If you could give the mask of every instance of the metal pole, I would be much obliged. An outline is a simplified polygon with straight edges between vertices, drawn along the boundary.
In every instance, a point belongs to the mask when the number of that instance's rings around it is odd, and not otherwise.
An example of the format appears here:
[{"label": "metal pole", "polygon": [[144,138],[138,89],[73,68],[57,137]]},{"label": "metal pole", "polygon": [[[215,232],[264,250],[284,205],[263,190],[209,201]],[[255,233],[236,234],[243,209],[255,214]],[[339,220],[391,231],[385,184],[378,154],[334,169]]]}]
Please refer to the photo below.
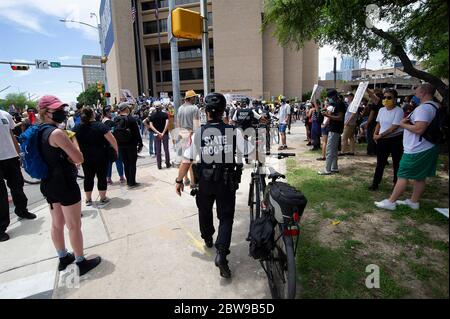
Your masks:
[{"label": "metal pole", "polygon": [[200,0],[200,9],[201,15],[203,19],[203,24],[202,47],[203,76],[204,88],[204,96],[211,92],[210,79],[210,68],[209,45],[208,21],[208,13],[207,0]]},{"label": "metal pole", "polygon": [[337,60],[335,56],[334,59],[334,65],[333,69],[334,77],[334,89],[336,89],[336,60]]},{"label": "metal pole", "polygon": [[169,0],[169,8],[168,31],[168,40],[170,44],[171,52],[171,62],[172,76],[173,98],[175,113],[177,114],[180,103],[180,90],[179,75],[179,71],[178,50],[177,39],[172,36],[172,30],[171,21],[172,11],[175,7],[174,0]]},{"label": "metal pole", "polygon": [[163,79],[162,60],[161,42],[160,33],[160,28],[159,9],[159,2],[158,0],[154,2],[156,6],[155,10],[157,21],[158,42],[159,65],[160,73],[160,84],[159,82],[160,88],[160,92],[164,91],[163,90]]}]

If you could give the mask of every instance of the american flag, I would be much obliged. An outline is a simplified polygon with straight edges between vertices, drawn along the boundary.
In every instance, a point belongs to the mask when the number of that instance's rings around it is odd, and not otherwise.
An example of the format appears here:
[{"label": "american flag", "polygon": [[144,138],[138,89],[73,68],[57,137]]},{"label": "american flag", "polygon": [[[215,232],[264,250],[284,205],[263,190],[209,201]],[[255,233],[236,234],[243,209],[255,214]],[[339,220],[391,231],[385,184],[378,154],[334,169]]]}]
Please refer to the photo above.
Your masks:
[{"label": "american flag", "polygon": [[135,6],[132,6],[131,9],[131,15],[132,23],[134,24],[136,20],[136,10]]}]

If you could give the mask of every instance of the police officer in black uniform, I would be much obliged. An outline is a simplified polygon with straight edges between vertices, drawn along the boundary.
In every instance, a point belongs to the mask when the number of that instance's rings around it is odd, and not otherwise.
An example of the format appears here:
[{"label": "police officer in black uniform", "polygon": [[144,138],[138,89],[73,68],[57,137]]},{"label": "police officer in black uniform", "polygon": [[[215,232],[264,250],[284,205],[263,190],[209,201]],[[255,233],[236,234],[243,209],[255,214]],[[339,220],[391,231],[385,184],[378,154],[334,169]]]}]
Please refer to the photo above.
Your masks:
[{"label": "police officer in black uniform", "polygon": [[216,203],[219,226],[217,238],[215,244],[217,255],[215,259],[215,265],[219,268],[221,277],[231,278],[231,273],[226,257],[229,253],[235,209],[235,199],[242,172],[242,165],[237,165],[235,159],[237,142],[243,144],[243,138],[241,132],[235,130],[234,126],[225,124],[222,119],[226,104],[226,98],[221,93],[210,93],[205,98],[205,109],[208,120],[207,124],[196,130],[193,140],[193,145],[185,151],[184,159],[180,167],[178,176],[176,180],[176,191],[179,196],[184,189],[183,178],[187,173],[192,162],[195,158],[200,157],[199,163],[193,165],[194,174],[199,186],[196,196],[196,202],[199,212],[200,233],[207,247],[211,248],[213,244],[213,235],[215,231],[213,223],[213,204]]}]

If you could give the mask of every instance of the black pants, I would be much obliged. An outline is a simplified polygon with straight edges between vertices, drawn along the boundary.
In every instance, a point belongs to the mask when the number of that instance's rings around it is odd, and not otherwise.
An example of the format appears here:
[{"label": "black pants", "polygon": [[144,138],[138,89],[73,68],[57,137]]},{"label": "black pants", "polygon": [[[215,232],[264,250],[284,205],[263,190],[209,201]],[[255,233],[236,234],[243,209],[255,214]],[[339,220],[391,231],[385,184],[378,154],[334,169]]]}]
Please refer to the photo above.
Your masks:
[{"label": "black pants", "polygon": [[205,178],[200,178],[199,187],[199,191],[196,197],[196,203],[199,210],[199,220],[201,236],[204,239],[211,238],[215,231],[213,223],[213,205],[216,201],[217,215],[219,222],[219,228],[217,238],[215,244],[216,249],[224,251],[226,255],[230,253],[229,249],[231,244],[232,228],[234,219],[235,205],[235,191],[231,191],[228,185],[225,185],[224,182],[208,182],[203,179]]},{"label": "black pants", "polygon": [[108,161],[106,157],[98,161],[92,162],[89,161],[82,164],[84,175],[84,192],[92,192],[94,185],[94,178],[97,177],[97,189],[100,191],[107,191],[107,177]]},{"label": "black pants", "polygon": [[8,196],[8,194],[4,179],[11,191],[11,194],[15,208],[16,215],[20,216],[28,213],[27,206],[28,199],[27,198],[23,191],[24,182],[20,166],[19,158],[11,158],[13,159],[0,160],[0,233],[5,232],[10,223]]},{"label": "black pants", "polygon": [[129,147],[120,147],[119,150],[120,154],[121,152],[123,162],[124,164],[124,170],[127,181],[127,186],[132,186],[136,184],[136,175],[137,167],[136,169],[137,159],[137,146],[131,146]]},{"label": "black pants", "polygon": [[378,186],[381,182],[384,170],[389,156],[391,155],[392,157],[394,173],[393,183],[395,184],[397,180],[397,174],[399,167],[400,161],[403,154],[403,135],[393,137],[389,138],[379,139],[377,145],[377,164],[375,172],[373,179],[373,185]]}]

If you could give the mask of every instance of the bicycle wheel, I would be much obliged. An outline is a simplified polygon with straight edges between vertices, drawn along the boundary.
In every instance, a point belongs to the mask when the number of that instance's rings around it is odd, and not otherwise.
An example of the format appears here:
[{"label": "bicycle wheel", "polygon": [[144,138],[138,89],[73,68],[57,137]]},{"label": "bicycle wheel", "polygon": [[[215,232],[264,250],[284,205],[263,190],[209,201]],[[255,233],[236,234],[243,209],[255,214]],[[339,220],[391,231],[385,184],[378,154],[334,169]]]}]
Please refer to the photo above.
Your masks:
[{"label": "bicycle wheel", "polygon": [[277,241],[275,246],[266,262],[267,273],[271,294],[273,299],[294,299],[296,295],[296,269],[294,251],[294,247],[292,237],[283,236],[279,237],[282,230],[281,225],[277,225],[275,232],[275,238],[279,238]]}]

